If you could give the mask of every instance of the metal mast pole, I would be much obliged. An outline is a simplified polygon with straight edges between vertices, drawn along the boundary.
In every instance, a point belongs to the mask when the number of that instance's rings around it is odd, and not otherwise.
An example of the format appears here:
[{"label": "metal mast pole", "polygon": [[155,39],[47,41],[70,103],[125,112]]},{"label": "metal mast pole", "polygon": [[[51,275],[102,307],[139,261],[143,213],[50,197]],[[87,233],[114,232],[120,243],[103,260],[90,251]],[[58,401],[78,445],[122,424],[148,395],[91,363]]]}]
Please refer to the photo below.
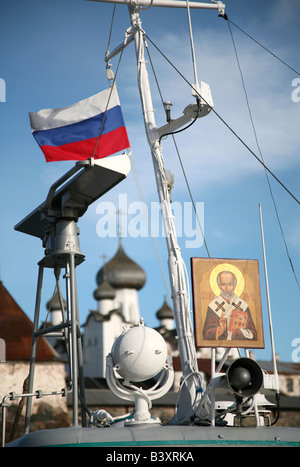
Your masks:
[{"label": "metal mast pole", "polygon": [[168,263],[174,315],[176,325],[179,349],[184,383],[181,392],[182,396],[177,411],[177,421],[181,422],[188,419],[191,415],[188,409],[194,403],[198,389],[193,376],[198,373],[196,352],[193,335],[183,261],[177,239],[168,191],[168,185],[160,140],[156,125],[144,52],[144,38],[139,13],[140,7],[129,6],[129,11],[134,32],[134,38],[136,50],[138,75],[138,82],[147,137],[151,151],[159,199],[162,212],[162,216],[168,251]]},{"label": "metal mast pole", "polygon": [[267,265],[264,236],[263,224],[261,204],[259,202],[259,211],[260,219],[261,235],[263,255],[265,276],[266,288],[267,301],[268,311],[269,323],[270,335],[271,347],[272,351],[273,369],[274,374],[276,391],[279,393],[279,383],[277,367],[275,348],[272,320],[271,307],[268,278]]}]

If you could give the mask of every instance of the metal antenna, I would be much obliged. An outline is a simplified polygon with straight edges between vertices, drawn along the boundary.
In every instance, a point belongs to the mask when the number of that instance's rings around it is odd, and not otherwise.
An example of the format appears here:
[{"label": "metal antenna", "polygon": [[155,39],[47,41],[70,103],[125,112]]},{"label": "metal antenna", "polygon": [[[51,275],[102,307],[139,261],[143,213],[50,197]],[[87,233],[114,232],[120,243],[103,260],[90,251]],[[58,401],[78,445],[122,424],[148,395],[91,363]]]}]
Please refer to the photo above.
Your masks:
[{"label": "metal antenna", "polygon": [[265,276],[266,288],[267,301],[268,311],[269,322],[270,336],[272,355],[273,365],[273,369],[276,389],[279,394],[279,383],[277,367],[275,348],[273,329],[272,321],[271,306],[269,291],[268,274],[267,269],[267,265],[265,247],[264,234],[263,225],[262,210],[260,202],[259,204],[259,211],[260,219],[261,235],[263,255]]},{"label": "metal antenna", "polygon": [[194,75],[195,84],[194,86],[197,91],[200,91],[198,77],[197,72],[196,59],[195,55],[194,44],[192,28],[190,11],[190,7],[189,0],[186,0],[187,13],[188,17],[189,31],[190,36],[191,52],[192,56],[192,60]]}]

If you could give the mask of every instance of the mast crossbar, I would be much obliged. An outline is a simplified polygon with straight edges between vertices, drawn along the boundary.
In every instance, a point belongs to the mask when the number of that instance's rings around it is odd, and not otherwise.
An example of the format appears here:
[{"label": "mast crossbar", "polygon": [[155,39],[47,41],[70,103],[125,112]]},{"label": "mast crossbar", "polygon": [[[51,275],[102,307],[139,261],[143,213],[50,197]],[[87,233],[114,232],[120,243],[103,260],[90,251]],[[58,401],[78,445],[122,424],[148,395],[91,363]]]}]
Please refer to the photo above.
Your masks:
[{"label": "mast crossbar", "polygon": [[[103,3],[107,3],[122,4],[130,6],[143,7],[147,8],[152,7],[157,7],[180,8],[186,8],[186,0],[125,0],[87,0],[90,1],[99,2]],[[225,10],[225,5],[220,1],[212,3],[194,2],[189,2],[189,8],[196,9],[212,9],[219,10],[220,14],[224,14]]]}]

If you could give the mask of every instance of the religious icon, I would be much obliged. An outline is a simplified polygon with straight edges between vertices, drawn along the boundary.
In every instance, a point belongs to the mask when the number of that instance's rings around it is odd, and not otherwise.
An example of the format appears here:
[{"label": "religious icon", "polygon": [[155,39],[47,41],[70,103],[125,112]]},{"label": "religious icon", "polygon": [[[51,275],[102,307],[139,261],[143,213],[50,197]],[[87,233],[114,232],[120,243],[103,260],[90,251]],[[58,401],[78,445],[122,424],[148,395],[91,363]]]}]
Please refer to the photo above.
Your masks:
[{"label": "religious icon", "polygon": [[231,347],[254,348],[264,348],[259,276],[258,260],[235,260],[203,258],[191,258],[195,333],[196,347]]}]

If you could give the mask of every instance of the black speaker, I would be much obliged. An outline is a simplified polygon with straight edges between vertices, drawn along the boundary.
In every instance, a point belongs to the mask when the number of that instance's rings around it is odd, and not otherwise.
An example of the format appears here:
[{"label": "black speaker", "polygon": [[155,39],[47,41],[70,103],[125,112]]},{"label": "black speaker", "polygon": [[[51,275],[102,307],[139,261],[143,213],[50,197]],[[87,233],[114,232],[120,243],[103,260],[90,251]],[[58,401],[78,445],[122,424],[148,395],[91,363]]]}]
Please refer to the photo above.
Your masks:
[{"label": "black speaker", "polygon": [[241,397],[247,397],[252,396],[257,393],[260,389],[263,383],[263,373],[261,367],[253,360],[249,358],[239,358],[232,362],[228,369],[226,374],[227,378],[227,383],[231,390],[237,395]]}]

